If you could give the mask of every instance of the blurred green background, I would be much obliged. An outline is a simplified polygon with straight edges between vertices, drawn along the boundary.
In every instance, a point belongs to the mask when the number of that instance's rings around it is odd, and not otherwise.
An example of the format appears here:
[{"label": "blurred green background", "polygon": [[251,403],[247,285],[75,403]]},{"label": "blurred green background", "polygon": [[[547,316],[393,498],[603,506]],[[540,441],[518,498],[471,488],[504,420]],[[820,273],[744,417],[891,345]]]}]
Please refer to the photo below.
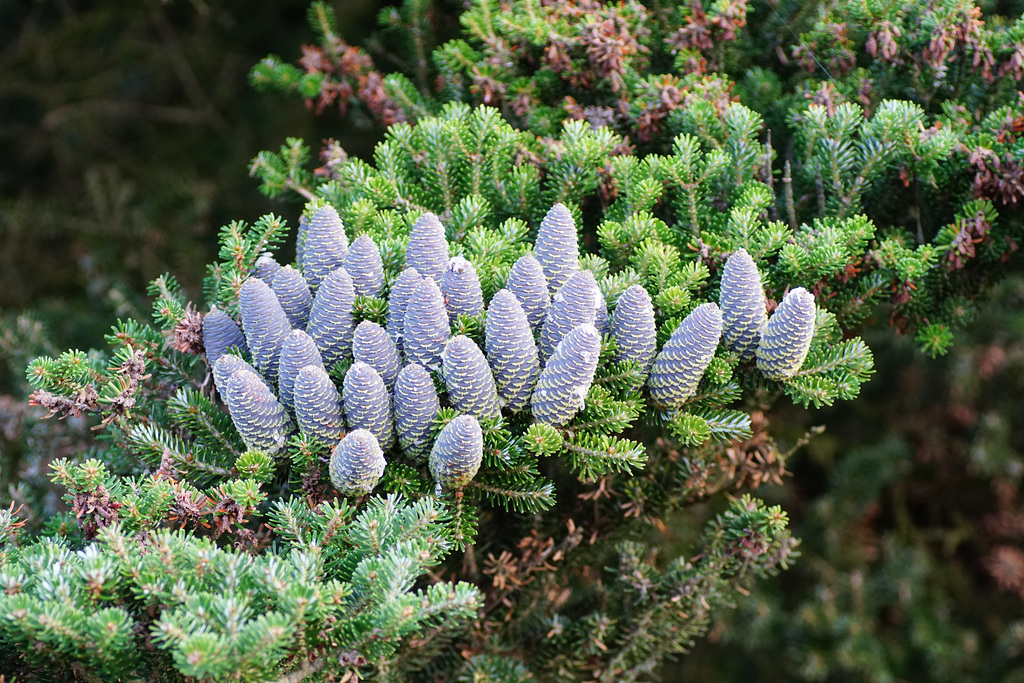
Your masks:
[{"label": "blurred green background", "polygon": [[[148,316],[145,285],[158,274],[172,271],[196,300],[204,267],[214,257],[217,229],[225,222],[275,212],[294,222],[300,206],[266,201],[245,169],[260,149],[275,149],[290,135],[315,144],[331,136],[353,155],[366,157],[382,132],[366,119],[316,116],[295,101],[250,88],[247,71],[270,52],[294,62],[303,42],[311,41],[304,0],[263,3],[142,0],[138,3],[0,2],[0,388],[0,503],[25,503],[32,523],[57,503],[44,478],[47,460],[81,451],[87,435],[83,424],[40,422],[25,402],[24,365],[35,355],[73,347],[99,347],[114,317]],[[717,622],[709,639],[663,673],[668,680],[1024,681],[1024,505],[1018,489],[1024,470],[1024,285],[1019,277],[1000,286],[948,356],[932,362],[889,331],[865,331],[879,369],[858,400],[835,409],[810,412],[791,409],[770,416],[797,436],[814,424],[827,429],[789,463],[791,474],[781,487],[762,487],[756,494],[787,509],[804,555],[789,572],[760,584],[754,593]],[[344,38],[359,45],[372,30],[381,3],[370,0],[335,2]]]}]

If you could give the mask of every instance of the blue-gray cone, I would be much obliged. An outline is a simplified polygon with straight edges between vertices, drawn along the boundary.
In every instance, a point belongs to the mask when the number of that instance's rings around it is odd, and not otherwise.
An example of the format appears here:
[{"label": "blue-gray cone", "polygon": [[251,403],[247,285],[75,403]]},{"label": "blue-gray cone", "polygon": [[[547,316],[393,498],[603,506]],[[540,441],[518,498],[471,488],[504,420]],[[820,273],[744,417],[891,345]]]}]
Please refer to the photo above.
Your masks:
[{"label": "blue-gray cone", "polygon": [[278,394],[280,402],[290,411],[294,411],[294,389],[296,377],[301,369],[309,365],[323,365],[322,357],[313,340],[307,333],[301,330],[293,330],[286,337],[282,346],[279,358],[279,373]]},{"label": "blue-gray cone", "polygon": [[547,286],[547,280],[541,265],[532,254],[526,254],[518,259],[511,269],[507,282],[506,287],[516,298],[523,308],[532,329],[538,330],[543,323],[550,306],[550,297]]},{"label": "blue-gray cone", "polygon": [[578,326],[585,324],[595,324],[596,301],[599,294],[595,278],[590,270],[576,271],[555,295],[541,331],[538,348],[541,364],[545,363],[563,337]]},{"label": "blue-gray cone", "polygon": [[271,252],[264,252],[257,260],[251,275],[262,280],[269,285],[281,267],[279,263],[274,258]]},{"label": "blue-gray cone", "polygon": [[204,317],[202,326],[203,342],[209,364],[212,368],[221,356],[230,348],[235,347],[247,351],[245,337],[235,321],[226,313],[215,307]]},{"label": "blue-gray cone", "polygon": [[803,288],[795,288],[789,292],[773,313],[764,328],[756,352],[757,368],[770,379],[781,380],[791,377],[797,373],[807,356],[814,333],[816,317],[816,306],[814,296]]},{"label": "blue-gray cone", "polygon": [[407,267],[397,277],[391,288],[388,304],[387,321],[387,330],[389,335],[395,343],[400,353],[404,350],[404,321],[407,305],[417,285],[422,281],[422,277],[415,268]]},{"label": "blue-gray cone", "polygon": [[243,369],[258,375],[257,371],[248,363],[239,357],[232,354],[223,354],[213,366],[213,372],[215,385],[223,401],[227,404],[227,395],[229,391],[229,382],[234,373]]},{"label": "blue-gray cone", "polygon": [[487,358],[492,371],[499,399],[503,406],[514,412],[518,412],[527,406],[539,371],[538,353],[533,335],[526,315],[516,296],[505,288],[495,294],[488,309],[485,331]]},{"label": "blue-gray cone", "polygon": [[389,449],[394,441],[394,433],[390,397],[381,377],[372,367],[362,362],[355,362],[347,371],[343,384],[342,397],[345,416],[350,429],[366,429],[372,432],[383,449]]},{"label": "blue-gray cone", "polygon": [[549,295],[554,296],[567,281],[572,274],[578,270],[579,255],[578,236],[576,227],[570,211],[562,203],[556,203],[548,212],[540,225],[533,252],[536,259],[540,264],[547,279]]},{"label": "blue-gray cone", "polygon": [[303,275],[309,284],[315,292],[326,277],[344,265],[344,260],[348,247],[348,239],[341,219],[333,206],[326,205],[316,210],[309,220],[302,244],[303,260]]},{"label": "blue-gray cone", "polygon": [[243,368],[234,372],[228,382],[226,397],[230,415],[237,430],[247,448],[264,451],[271,455],[275,454],[283,448],[294,428],[285,409],[276,398],[270,388],[258,375],[249,370]]},{"label": "blue-gray cone", "polygon": [[765,298],[757,266],[745,249],[739,249],[730,256],[725,265],[721,279],[719,304],[723,321],[723,340],[727,348],[738,354],[741,360],[749,360],[754,358],[761,332],[767,321]]},{"label": "blue-gray cone", "polygon": [[378,297],[383,289],[384,281],[384,274],[381,256],[377,245],[368,234],[362,234],[353,241],[346,254],[344,265],[347,272],[351,275],[356,295],[361,296]]},{"label": "blue-gray cone", "polygon": [[439,401],[433,381],[429,373],[421,364],[411,364],[402,369],[397,378],[394,390],[394,409],[396,428],[400,445],[407,456],[413,459],[418,459],[425,456],[430,447],[430,433],[432,424],[439,410]]},{"label": "blue-gray cone", "polygon": [[364,429],[357,429],[347,434],[333,449],[329,466],[330,477],[333,485],[341,494],[348,496],[360,496],[370,494],[384,472],[386,464],[382,449],[372,433]]},{"label": "blue-gray cone", "polygon": [[312,303],[312,296],[308,284],[299,272],[289,265],[279,269],[269,283],[287,317],[292,328],[304,330],[307,324]]},{"label": "blue-gray cone", "polygon": [[616,361],[633,361],[641,365],[645,372],[650,368],[656,349],[657,334],[652,300],[646,290],[640,285],[631,285],[619,298],[612,316],[610,328],[617,347]]},{"label": "blue-gray cone", "polygon": [[652,399],[664,408],[680,408],[695,395],[700,380],[713,357],[721,336],[722,318],[720,310],[715,303],[705,303],[694,309],[682,322],[655,358],[648,380],[648,385]]},{"label": "blue-gray cone", "polygon": [[606,300],[598,288],[596,294],[595,305],[594,324],[599,334],[604,335],[610,333],[610,326]]},{"label": "blue-gray cone", "polygon": [[432,279],[424,277],[415,289],[407,305],[403,325],[403,344],[406,363],[421,363],[429,369],[435,369],[440,366],[441,354],[450,335],[450,329],[442,295],[439,288]]},{"label": "blue-gray cone", "polygon": [[478,418],[495,417],[501,414],[494,380],[484,355],[476,344],[468,336],[458,335],[450,339],[445,346],[442,356],[443,367],[442,372],[451,405],[460,412],[472,415]]},{"label": "blue-gray cone", "polygon": [[329,368],[341,359],[351,357],[351,345],[354,328],[353,308],[355,294],[351,278],[344,268],[339,267],[324,279],[314,299],[306,331],[314,341],[321,353],[325,366]]},{"label": "blue-gray cone", "polygon": [[419,217],[414,223],[410,233],[406,251],[405,265],[416,269],[422,277],[433,279],[435,283],[439,283],[448,264],[448,246],[445,235],[445,231],[437,216],[428,212]]},{"label": "blue-gray cone", "polygon": [[355,361],[365,362],[376,370],[380,375],[389,391],[392,391],[400,369],[400,360],[395,344],[381,326],[371,321],[364,320],[356,328],[353,340],[353,357]]},{"label": "blue-gray cone", "polygon": [[565,426],[585,405],[585,400],[592,384],[600,356],[601,338],[594,326],[588,323],[578,326],[561,340],[547,364],[541,372],[531,398],[531,407],[534,419],[539,422],[556,426]]},{"label": "blue-gray cone", "polygon": [[450,259],[446,269],[442,276],[440,287],[449,316],[450,322],[454,323],[459,315],[477,316],[484,310],[484,304],[480,281],[475,269],[471,262],[460,256],[455,256]]},{"label": "blue-gray cone", "polygon": [[296,261],[300,271],[305,271],[304,258],[305,242],[309,224],[306,215],[303,214],[299,216],[296,241]]},{"label": "blue-gray cone", "polygon": [[341,438],[343,431],[343,425],[341,407],[341,396],[322,365],[317,364],[304,366],[299,372],[294,384],[294,401],[296,420],[300,430],[306,436],[314,437],[326,446],[333,447]]},{"label": "blue-gray cone", "polygon": [[243,330],[255,365],[266,379],[272,384],[277,382],[279,351],[285,337],[291,329],[287,316],[270,287],[259,278],[251,277],[242,284],[239,301]]},{"label": "blue-gray cone", "polygon": [[470,415],[460,415],[446,425],[438,436],[429,456],[429,468],[434,479],[441,488],[455,490],[459,490],[465,487],[477,473],[482,462],[483,448],[482,430],[477,419]]}]

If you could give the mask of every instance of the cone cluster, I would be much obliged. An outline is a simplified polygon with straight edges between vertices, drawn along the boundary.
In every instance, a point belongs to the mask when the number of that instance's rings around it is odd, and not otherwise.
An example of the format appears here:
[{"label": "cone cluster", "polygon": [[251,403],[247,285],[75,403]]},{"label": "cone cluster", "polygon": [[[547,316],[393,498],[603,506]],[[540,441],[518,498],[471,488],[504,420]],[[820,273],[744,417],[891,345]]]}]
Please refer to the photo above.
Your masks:
[{"label": "cone cluster", "polygon": [[[483,422],[529,409],[535,421],[562,428],[583,409],[597,370],[604,334],[615,340],[616,361],[631,361],[650,373],[647,385],[656,404],[675,409],[692,399],[720,341],[743,358],[754,358],[764,374],[778,380],[796,373],[807,354],[815,316],[813,296],[801,289],[793,290],[768,320],[756,265],[742,249],[725,264],[720,304],[701,304],[677,328],[659,353],[652,298],[641,285],[633,285],[620,295],[611,313],[593,272],[580,269],[577,230],[568,208],[557,203],[541,222],[533,251],[516,260],[502,289],[487,304],[482,344],[451,329],[459,315],[480,316],[486,309],[475,265],[462,256],[450,257],[444,227],[435,215],[426,212],[412,224],[403,269],[387,287],[380,250],[369,235],[361,235],[350,244],[337,210],[325,204],[300,221],[297,268],[264,257],[240,291],[241,329],[229,315],[214,308],[204,321],[204,341],[217,386],[246,445],[276,454],[296,430],[332,448],[330,472],[333,485],[346,496],[370,493],[384,471],[386,453],[394,447],[411,460],[427,460],[435,481],[443,489],[462,489],[474,478],[483,458]],[[389,291],[386,328],[370,320],[355,324],[353,308],[357,296],[381,297]],[[460,413],[433,438],[434,422],[443,404]],[[227,350],[249,351],[253,366]]]}]

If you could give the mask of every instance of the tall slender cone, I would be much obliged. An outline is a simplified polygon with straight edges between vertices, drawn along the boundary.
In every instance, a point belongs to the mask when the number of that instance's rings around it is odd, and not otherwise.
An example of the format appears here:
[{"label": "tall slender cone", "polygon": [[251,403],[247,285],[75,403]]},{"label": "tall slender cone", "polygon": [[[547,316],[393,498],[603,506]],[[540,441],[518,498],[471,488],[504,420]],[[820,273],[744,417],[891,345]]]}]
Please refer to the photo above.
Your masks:
[{"label": "tall slender cone", "polygon": [[232,376],[238,371],[244,369],[258,375],[258,372],[248,363],[237,356],[225,353],[220,356],[213,367],[213,372],[215,384],[222,400],[227,403],[227,397],[229,390],[229,383]]},{"label": "tall slender cone", "polygon": [[435,283],[439,283],[448,264],[448,246],[445,236],[445,231],[437,216],[428,212],[419,217],[412,226],[406,251],[405,265],[416,269],[422,277],[433,279]]},{"label": "tall slender cone", "polygon": [[306,238],[308,230],[309,223],[305,213],[299,216],[296,240],[296,262],[300,271],[305,272],[305,267],[304,255]]},{"label": "tall slender cone", "polygon": [[578,326],[595,323],[596,300],[599,295],[596,281],[591,271],[585,270],[575,272],[553,298],[551,306],[545,319],[538,346],[540,362],[545,364],[563,337]]},{"label": "tall slender cone", "polygon": [[540,328],[546,316],[550,306],[550,297],[547,286],[547,280],[541,265],[532,254],[526,254],[518,259],[511,269],[507,282],[506,287],[517,299],[525,312],[531,328],[535,330]]},{"label": "tall slender cone", "polygon": [[299,272],[289,265],[279,269],[269,283],[287,317],[292,328],[301,330],[306,328],[312,304],[312,296],[308,284]]},{"label": "tall slender cone", "polygon": [[415,268],[407,267],[401,272],[392,285],[388,302],[387,323],[387,330],[389,335],[395,343],[400,353],[403,352],[404,346],[403,340],[404,322],[406,308],[415,288],[423,279]]},{"label": "tall slender cone", "polygon": [[302,434],[316,438],[325,445],[332,447],[340,440],[343,432],[343,421],[341,407],[341,397],[322,364],[304,366],[299,372],[294,384],[294,401],[296,420]]},{"label": "tall slender cone", "polygon": [[394,390],[394,411],[397,434],[401,448],[409,458],[418,459],[425,456],[431,445],[430,433],[431,427],[440,407],[439,401],[433,381],[428,371],[421,364],[411,364],[402,369],[397,378]]},{"label": "tall slender cone", "polygon": [[495,294],[490,303],[486,320],[485,334],[487,359],[492,371],[500,403],[514,413],[526,408],[539,372],[538,353],[527,317],[516,296],[505,288]]},{"label": "tall slender cone", "polygon": [[616,361],[634,361],[641,365],[645,372],[650,368],[656,349],[657,334],[652,300],[646,290],[640,285],[632,285],[620,296],[611,318],[610,331],[616,343]]},{"label": "tall slender cone", "polygon": [[330,368],[341,359],[351,357],[351,344],[354,327],[353,308],[355,294],[350,275],[344,269],[339,267],[324,279],[314,299],[306,331],[315,342],[322,355],[325,367]]},{"label": "tall slender cone", "polygon": [[355,362],[347,371],[343,384],[342,397],[345,416],[350,429],[366,429],[372,432],[383,449],[389,449],[394,441],[394,432],[389,394],[380,376],[372,367],[362,362]]},{"label": "tall slender cone", "polygon": [[373,239],[367,234],[362,234],[353,241],[345,256],[344,266],[352,278],[355,291],[357,296],[379,297],[383,288],[384,282],[384,273],[382,261],[379,249]]},{"label": "tall slender cone", "polygon": [[266,379],[271,383],[276,383],[278,370],[278,355],[284,339],[291,329],[287,316],[270,287],[258,278],[250,277],[242,285],[239,300],[243,330],[255,365]]},{"label": "tall slender cone", "polygon": [[381,376],[389,392],[393,390],[400,368],[400,361],[397,349],[394,343],[381,326],[371,321],[364,320],[356,328],[353,340],[353,357],[355,361],[362,361],[374,368]]},{"label": "tall slender cone", "polygon": [[610,323],[608,314],[607,303],[599,288],[596,294],[595,305],[594,324],[596,329],[602,336],[610,332]]},{"label": "tall slender cone", "polygon": [[451,258],[440,282],[440,289],[443,295],[450,322],[454,323],[459,315],[478,316],[484,309],[484,304],[480,281],[473,264],[461,256],[456,256]]},{"label": "tall slender cone", "polygon": [[267,251],[260,255],[256,262],[251,275],[262,280],[269,286],[282,266],[276,261],[271,252]]},{"label": "tall slender cone", "polygon": [[694,309],[682,322],[655,358],[648,380],[648,385],[652,399],[661,406],[668,408],[680,408],[695,395],[700,379],[713,357],[721,336],[723,316],[715,303],[705,303]]},{"label": "tall slender cone", "polygon": [[494,379],[484,356],[478,346],[467,336],[459,335],[448,340],[442,355],[443,374],[450,402],[459,412],[469,414],[479,418],[500,416],[500,409]]},{"label": "tall slender cone", "polygon": [[215,366],[218,359],[231,347],[247,350],[245,337],[235,321],[228,314],[214,306],[209,313],[204,317],[202,326],[203,342],[208,362],[211,368]]},{"label": "tall slender cone", "polygon": [[334,487],[341,493],[348,496],[360,496],[370,494],[384,472],[386,464],[382,449],[372,433],[364,429],[357,429],[347,434],[333,449],[329,465],[330,478]]},{"label": "tall slender cone", "polygon": [[444,347],[450,335],[447,313],[444,307],[443,297],[437,285],[432,279],[425,277],[416,287],[407,305],[403,325],[403,344],[406,363],[421,363],[429,369],[439,368]]},{"label": "tall slender cone", "polygon": [[803,288],[795,288],[788,293],[776,309],[764,327],[756,353],[757,368],[770,379],[781,380],[791,377],[797,373],[807,356],[814,333],[816,317],[816,306],[814,296]]},{"label": "tall slender cone", "polygon": [[316,291],[327,276],[344,265],[344,260],[349,244],[345,229],[340,217],[332,205],[324,205],[315,212],[309,220],[301,247],[303,255],[303,275],[309,284],[312,290]]},{"label": "tall slender cone", "polygon": [[548,212],[540,225],[534,248],[534,256],[540,264],[547,279],[549,295],[554,296],[574,272],[578,271],[579,252],[577,228],[570,212],[562,203],[556,203]]},{"label": "tall slender cone", "polygon": [[483,448],[482,430],[476,418],[470,415],[460,415],[446,425],[439,434],[429,456],[429,469],[439,488],[454,490],[463,489],[475,476],[482,462]]},{"label": "tall slender cone", "polygon": [[276,398],[268,385],[256,374],[247,369],[243,368],[234,372],[228,382],[226,397],[230,415],[237,430],[248,449],[262,450],[272,455],[283,448],[294,428],[285,409]]},{"label": "tall slender cone", "polygon": [[280,352],[278,394],[280,402],[290,411],[294,411],[294,392],[295,382],[300,370],[309,365],[323,365],[322,357],[313,340],[307,333],[301,330],[293,330],[285,339]]},{"label": "tall slender cone", "polygon": [[727,348],[738,354],[741,360],[750,360],[754,358],[761,332],[767,321],[765,298],[757,266],[745,249],[739,249],[730,256],[725,265],[721,280],[719,305],[721,309],[723,324],[723,340]]},{"label": "tall slender cone", "polygon": [[592,384],[600,356],[601,338],[594,326],[588,323],[577,327],[561,340],[551,358],[540,374],[531,398],[531,406],[534,419],[538,422],[559,426],[567,424],[585,405],[585,400]]}]

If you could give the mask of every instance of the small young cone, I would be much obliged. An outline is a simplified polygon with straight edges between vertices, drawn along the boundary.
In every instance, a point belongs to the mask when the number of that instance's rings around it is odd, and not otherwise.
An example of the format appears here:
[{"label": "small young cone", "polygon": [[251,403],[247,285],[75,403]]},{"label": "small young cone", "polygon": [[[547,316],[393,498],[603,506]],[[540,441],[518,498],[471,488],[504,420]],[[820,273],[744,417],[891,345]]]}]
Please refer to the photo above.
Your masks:
[{"label": "small young cone", "polygon": [[202,330],[204,347],[210,367],[214,367],[217,361],[229,348],[234,347],[241,349],[247,349],[244,335],[234,320],[226,313],[214,307],[203,319]]},{"label": "small young cone", "polygon": [[345,436],[333,449],[329,466],[330,477],[333,485],[341,494],[348,496],[360,496],[370,494],[384,472],[386,462],[382,449],[372,433],[364,429],[356,429]]},{"label": "small young cone", "polygon": [[507,282],[506,287],[516,298],[521,305],[533,330],[537,330],[542,325],[550,306],[550,297],[547,287],[547,280],[540,264],[532,254],[526,254],[518,259],[511,269]]},{"label": "small young cone", "polygon": [[651,396],[657,404],[667,408],[679,408],[695,395],[700,379],[713,357],[721,336],[722,326],[721,312],[715,303],[707,303],[699,306],[688,315],[674,332],[655,358],[648,381]]},{"label": "small young cone", "polygon": [[270,388],[258,375],[243,368],[234,372],[228,382],[226,397],[230,415],[237,430],[247,448],[263,451],[271,455],[275,454],[284,447],[294,428],[285,409],[276,398]]},{"label": "small young cone", "polygon": [[239,302],[243,329],[255,365],[266,379],[271,383],[276,383],[278,371],[278,358],[281,345],[284,339],[291,329],[287,316],[270,287],[259,278],[249,277],[241,287]]},{"label": "small young cone", "polygon": [[610,328],[617,350],[616,361],[633,361],[639,363],[646,371],[650,368],[656,349],[657,334],[652,300],[646,290],[640,285],[632,285],[619,298],[612,316]]},{"label": "small young cone", "polygon": [[454,323],[459,314],[478,316],[484,309],[483,297],[479,278],[473,265],[463,257],[457,256],[451,258],[440,282],[440,289],[443,295],[450,322]]},{"label": "small young cone", "polygon": [[387,323],[387,330],[389,335],[395,343],[398,350],[402,354],[404,347],[404,321],[407,305],[416,287],[423,279],[415,268],[407,267],[401,272],[392,285],[388,302]]},{"label": "small young cone", "polygon": [[350,275],[344,269],[339,267],[324,279],[314,299],[306,331],[315,342],[322,355],[325,367],[330,368],[340,360],[351,356],[351,345],[354,328],[353,308],[355,294]]},{"label": "small young cone", "polygon": [[383,289],[384,281],[384,273],[382,261],[378,247],[371,237],[367,234],[362,234],[353,241],[346,254],[344,264],[346,271],[351,275],[356,295],[361,296],[378,297]]},{"label": "small young cone", "polygon": [[304,235],[302,246],[302,273],[312,290],[316,291],[326,277],[344,265],[344,260],[348,247],[348,239],[341,219],[333,206],[326,205],[316,210],[310,219]]},{"label": "small young cone", "polygon": [[600,294],[593,273],[588,270],[575,272],[553,298],[551,306],[545,319],[541,333],[538,347],[541,364],[546,363],[558,344],[564,336],[577,327],[584,324],[594,324],[597,298]]},{"label": "small young cone", "polygon": [[364,362],[374,368],[382,378],[389,392],[393,391],[395,382],[400,369],[400,362],[398,352],[394,343],[382,327],[374,322],[366,320],[360,323],[356,328],[353,340],[353,360]]},{"label": "small young cone", "polygon": [[270,252],[264,252],[257,260],[251,275],[262,280],[269,286],[281,267]]},{"label": "small young cone", "polygon": [[804,288],[797,288],[790,291],[776,309],[764,327],[756,353],[757,368],[770,379],[781,380],[791,377],[799,370],[807,356],[814,333],[816,314],[815,297]]},{"label": "small young cone", "polygon": [[721,280],[719,305],[722,313],[723,325],[722,337],[727,348],[738,354],[741,360],[749,360],[754,358],[761,332],[767,321],[765,298],[756,264],[745,249],[739,249],[730,256],[725,265]]},{"label": "small young cone", "polygon": [[531,406],[534,419],[539,422],[556,426],[565,426],[585,405],[585,400],[592,384],[600,356],[601,338],[593,324],[583,324],[573,330],[561,340],[551,358],[540,374],[531,398]]},{"label": "small young cone", "polygon": [[439,367],[444,346],[450,335],[450,329],[442,295],[439,288],[432,279],[425,277],[417,286],[407,305],[403,325],[403,344],[406,363],[421,363],[429,369],[434,369]]},{"label": "small young cone", "polygon": [[484,355],[476,344],[468,336],[458,335],[448,340],[442,355],[443,375],[451,405],[462,413],[472,415],[478,418],[497,417],[500,411],[494,380]]},{"label": "small young cone", "polygon": [[355,362],[347,372],[343,384],[342,399],[346,421],[350,429],[366,429],[372,432],[383,449],[389,449],[394,441],[394,431],[391,410],[391,401],[381,376],[372,367],[362,362]]},{"label": "small young cone", "polygon": [[422,277],[432,279],[435,283],[439,283],[448,264],[448,246],[445,235],[445,231],[437,216],[428,212],[419,217],[412,226],[406,251],[405,265],[416,269]]},{"label": "small young cone", "polygon": [[394,409],[396,428],[400,445],[407,456],[413,459],[418,459],[425,456],[430,447],[430,429],[439,410],[439,401],[433,381],[429,373],[421,364],[411,364],[402,369],[397,378],[394,390]]},{"label": "small young cone", "polygon": [[295,381],[301,369],[309,365],[323,365],[322,357],[313,340],[307,333],[301,330],[293,330],[285,339],[281,349],[279,361],[279,375],[278,394],[280,402],[290,411],[294,411],[294,391]]},{"label": "small young cone", "polygon": [[505,288],[498,291],[490,302],[486,322],[485,332],[487,359],[492,371],[500,403],[513,412],[518,412],[527,406],[539,371],[538,353],[526,314],[514,294]]},{"label": "small young cone", "polygon": [[304,330],[307,324],[312,303],[312,296],[308,284],[299,272],[289,265],[279,269],[269,283],[287,317],[292,328]]},{"label": "small young cone", "polygon": [[540,225],[534,248],[534,256],[540,264],[547,279],[549,295],[554,296],[578,269],[579,255],[578,236],[576,226],[569,210],[562,203],[556,203],[548,212]]},{"label": "small young cone", "polygon": [[470,415],[460,415],[446,425],[438,436],[429,456],[429,467],[432,475],[439,487],[451,490],[462,490],[475,476],[482,462],[483,448],[482,430],[476,418]]},{"label": "small young cone", "polygon": [[316,438],[325,445],[332,447],[340,440],[343,432],[343,422],[341,410],[341,398],[336,388],[322,365],[307,365],[299,371],[294,388],[294,401],[296,420],[302,434]]},{"label": "small young cone", "polygon": [[213,372],[215,384],[222,400],[227,403],[227,397],[229,390],[229,382],[234,373],[242,369],[246,370],[258,375],[258,372],[248,363],[237,356],[230,354],[222,354],[213,367]]}]

